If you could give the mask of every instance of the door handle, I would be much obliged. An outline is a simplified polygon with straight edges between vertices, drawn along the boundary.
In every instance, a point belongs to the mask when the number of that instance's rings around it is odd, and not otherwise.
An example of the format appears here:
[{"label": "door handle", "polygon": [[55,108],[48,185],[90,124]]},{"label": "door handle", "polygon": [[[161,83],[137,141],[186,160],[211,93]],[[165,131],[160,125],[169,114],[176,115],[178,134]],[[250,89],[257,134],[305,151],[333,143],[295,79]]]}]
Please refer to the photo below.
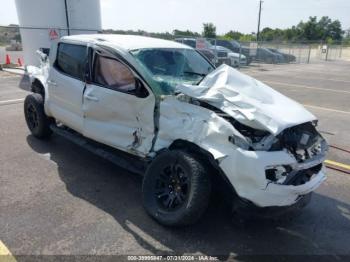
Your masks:
[{"label": "door handle", "polygon": [[57,86],[57,83],[51,80],[48,80],[48,84],[52,85],[53,86]]},{"label": "door handle", "polygon": [[85,98],[88,100],[95,101],[96,102],[100,100],[97,98],[97,97],[89,95],[85,95]]}]

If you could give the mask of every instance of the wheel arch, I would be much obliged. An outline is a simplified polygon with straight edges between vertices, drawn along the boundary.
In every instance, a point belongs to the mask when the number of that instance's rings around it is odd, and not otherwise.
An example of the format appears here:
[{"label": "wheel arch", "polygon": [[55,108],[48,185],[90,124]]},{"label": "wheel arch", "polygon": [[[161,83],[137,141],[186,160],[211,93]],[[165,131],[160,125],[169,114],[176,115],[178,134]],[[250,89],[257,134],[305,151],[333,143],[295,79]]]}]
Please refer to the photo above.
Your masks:
[{"label": "wheel arch", "polygon": [[234,197],[238,196],[234,187],[229,180],[226,175],[220,167],[218,162],[210,152],[206,150],[194,143],[186,140],[180,139],[176,139],[178,140],[174,140],[168,148],[168,150],[183,150],[189,153],[196,155],[200,160],[204,162],[209,169],[212,181],[214,182],[213,185],[215,184],[219,190],[223,189],[225,194],[230,194]]},{"label": "wheel arch", "polygon": [[43,82],[38,78],[33,78],[33,80],[31,82],[31,91],[34,93],[44,94],[46,93],[45,90],[46,92]]},{"label": "wheel arch", "polygon": [[37,76],[32,76],[30,80],[31,84],[31,86],[30,88],[33,93],[36,93],[41,94],[44,100],[44,105],[46,115],[51,116],[53,116],[52,115],[46,104],[49,98],[49,94],[47,85],[45,79],[45,77],[40,75],[35,75]]}]

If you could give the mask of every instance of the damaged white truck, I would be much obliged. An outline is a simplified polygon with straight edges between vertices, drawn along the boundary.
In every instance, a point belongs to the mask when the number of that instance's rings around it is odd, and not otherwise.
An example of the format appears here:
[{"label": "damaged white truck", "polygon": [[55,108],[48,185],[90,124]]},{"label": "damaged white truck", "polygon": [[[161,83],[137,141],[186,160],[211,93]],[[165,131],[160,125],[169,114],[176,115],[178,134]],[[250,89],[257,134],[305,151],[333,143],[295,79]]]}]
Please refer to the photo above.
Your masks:
[{"label": "damaged white truck", "polygon": [[207,59],[194,49],[176,42],[138,36],[97,34],[69,36],[63,38],[51,47],[49,58],[41,54],[42,68],[29,67],[33,94],[28,95],[24,104],[25,119],[32,134],[37,138],[46,139],[54,132],[134,172],[144,174],[142,189],[144,206],[149,215],[162,224],[170,226],[188,225],[197,221],[206,210],[213,187],[220,182],[231,189],[230,199],[237,210],[252,209],[259,212],[304,206],[309,202],[311,193],[326,179],[323,166],[328,146],[326,142],[316,130],[317,119],[302,106],[262,83],[226,65],[215,68]]}]

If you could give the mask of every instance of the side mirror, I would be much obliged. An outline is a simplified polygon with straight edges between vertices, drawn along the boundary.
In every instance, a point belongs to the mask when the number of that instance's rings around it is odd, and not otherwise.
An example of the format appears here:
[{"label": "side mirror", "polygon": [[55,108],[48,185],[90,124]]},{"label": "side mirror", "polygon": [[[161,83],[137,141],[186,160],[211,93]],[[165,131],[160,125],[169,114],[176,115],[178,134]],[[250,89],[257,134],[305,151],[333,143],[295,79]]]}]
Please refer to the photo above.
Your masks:
[{"label": "side mirror", "polygon": [[46,54],[39,50],[37,50],[36,53],[37,53],[39,57],[42,62],[46,62],[48,57]]},{"label": "side mirror", "polygon": [[134,93],[137,97],[144,98],[148,96],[149,94],[147,90],[144,86],[141,80],[137,77],[135,77],[135,89]]}]

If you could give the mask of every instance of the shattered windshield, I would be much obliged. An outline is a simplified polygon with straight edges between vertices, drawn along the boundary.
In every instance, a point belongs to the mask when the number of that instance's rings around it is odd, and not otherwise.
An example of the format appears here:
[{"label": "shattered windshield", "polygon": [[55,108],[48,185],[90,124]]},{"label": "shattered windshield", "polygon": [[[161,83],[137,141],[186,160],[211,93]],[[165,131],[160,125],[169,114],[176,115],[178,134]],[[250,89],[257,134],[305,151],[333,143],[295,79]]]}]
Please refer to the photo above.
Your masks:
[{"label": "shattered windshield", "polygon": [[154,49],[139,49],[130,52],[136,59],[140,63],[149,71],[153,79],[160,84],[162,91],[167,94],[173,93],[177,85],[182,84],[189,84],[193,85],[197,84],[209,73],[214,70],[214,67],[201,55],[196,51],[192,49],[166,48],[163,49],[159,48]]}]

